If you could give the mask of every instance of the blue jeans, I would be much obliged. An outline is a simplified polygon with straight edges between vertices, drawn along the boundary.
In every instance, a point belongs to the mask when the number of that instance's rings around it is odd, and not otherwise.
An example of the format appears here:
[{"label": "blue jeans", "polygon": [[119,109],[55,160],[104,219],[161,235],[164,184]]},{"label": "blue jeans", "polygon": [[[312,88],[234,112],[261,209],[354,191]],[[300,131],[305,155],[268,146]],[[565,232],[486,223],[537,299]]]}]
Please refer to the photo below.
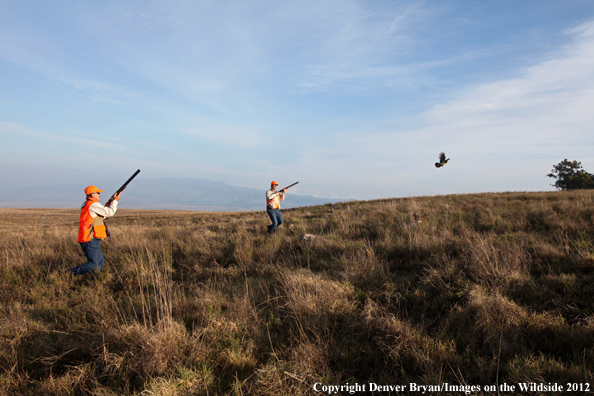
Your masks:
[{"label": "blue jeans", "polygon": [[92,239],[91,241],[80,243],[83,250],[87,259],[86,263],[80,265],[70,269],[70,271],[77,275],[82,275],[93,271],[96,267],[100,272],[105,264],[105,260],[100,247],[100,239]]},{"label": "blue jeans", "polygon": [[283,224],[283,219],[279,209],[272,209],[268,207],[267,208],[267,212],[272,222],[272,224],[268,226],[268,233],[272,234],[276,232],[277,227]]}]

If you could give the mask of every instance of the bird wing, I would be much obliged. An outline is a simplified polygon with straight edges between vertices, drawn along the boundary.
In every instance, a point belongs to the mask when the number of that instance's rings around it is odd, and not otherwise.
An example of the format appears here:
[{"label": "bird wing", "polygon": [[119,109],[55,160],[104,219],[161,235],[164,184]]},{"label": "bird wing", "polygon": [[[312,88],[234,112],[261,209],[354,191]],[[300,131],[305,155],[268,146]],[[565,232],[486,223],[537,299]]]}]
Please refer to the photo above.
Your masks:
[{"label": "bird wing", "polygon": [[444,163],[446,159],[445,153],[443,152],[442,151],[439,155],[440,163]]}]

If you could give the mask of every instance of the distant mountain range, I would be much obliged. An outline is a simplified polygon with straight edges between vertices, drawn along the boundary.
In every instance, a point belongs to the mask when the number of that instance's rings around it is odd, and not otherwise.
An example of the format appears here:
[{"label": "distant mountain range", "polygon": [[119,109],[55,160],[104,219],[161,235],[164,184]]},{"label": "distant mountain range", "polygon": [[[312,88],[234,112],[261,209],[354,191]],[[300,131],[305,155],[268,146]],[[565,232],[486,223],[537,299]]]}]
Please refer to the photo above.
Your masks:
[{"label": "distant mountain range", "polygon": [[[266,210],[265,198],[266,189],[257,189],[233,186],[222,182],[191,178],[178,179],[174,178],[164,178],[160,179],[135,179],[122,194],[120,208],[147,209],[164,209],[210,211],[239,211]],[[69,185],[34,187],[20,187],[0,190],[0,207],[23,208],[79,208],[85,199],[83,190],[85,186],[77,185]],[[290,208],[316,205],[346,201],[341,199],[317,198],[312,196],[292,194],[289,190],[286,200],[280,205],[284,208]],[[105,190],[102,200],[102,204],[106,202],[113,193],[119,188],[123,181],[118,182],[106,182],[97,186]]]}]

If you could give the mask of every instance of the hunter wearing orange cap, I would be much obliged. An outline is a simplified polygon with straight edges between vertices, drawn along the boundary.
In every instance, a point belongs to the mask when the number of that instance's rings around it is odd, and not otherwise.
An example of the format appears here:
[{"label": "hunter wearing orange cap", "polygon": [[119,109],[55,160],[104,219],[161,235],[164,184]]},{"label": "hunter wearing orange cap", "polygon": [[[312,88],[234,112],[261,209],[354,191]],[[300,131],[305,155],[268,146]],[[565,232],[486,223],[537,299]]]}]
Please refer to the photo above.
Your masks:
[{"label": "hunter wearing orange cap", "polygon": [[120,198],[120,194],[115,194],[110,205],[106,207],[99,203],[100,195],[103,191],[94,186],[85,187],[86,200],[81,209],[78,237],[79,242],[87,259],[87,262],[67,270],[77,275],[82,275],[92,271],[96,268],[100,271],[104,267],[105,260],[100,247],[100,241],[107,237],[107,230],[105,225],[103,219],[114,215],[117,209],[117,205]]},{"label": "hunter wearing orange cap", "polygon": [[278,183],[275,181],[271,181],[271,189],[266,192],[267,208],[267,212],[272,222],[272,224],[268,226],[268,233],[273,235],[276,231],[277,227],[283,224],[283,219],[279,209],[280,209],[280,201],[284,201],[285,197],[285,193],[288,187],[283,189],[278,192],[276,190]]}]

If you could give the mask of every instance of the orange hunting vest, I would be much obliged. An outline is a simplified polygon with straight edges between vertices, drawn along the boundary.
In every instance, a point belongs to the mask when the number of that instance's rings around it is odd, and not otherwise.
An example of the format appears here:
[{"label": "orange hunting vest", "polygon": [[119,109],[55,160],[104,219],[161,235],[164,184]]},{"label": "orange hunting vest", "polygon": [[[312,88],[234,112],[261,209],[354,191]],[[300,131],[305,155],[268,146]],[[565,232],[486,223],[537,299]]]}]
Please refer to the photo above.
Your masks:
[{"label": "orange hunting vest", "polygon": [[268,199],[268,195],[267,198],[267,206],[271,209],[279,209],[280,207],[280,196],[277,191],[276,195],[277,194],[273,199]]},{"label": "orange hunting vest", "polygon": [[78,242],[88,242],[94,238],[103,239],[107,237],[106,230],[102,217],[98,215],[95,219],[91,216],[89,208],[95,201],[91,199],[87,199],[86,203],[81,207],[80,221],[78,237]]}]

